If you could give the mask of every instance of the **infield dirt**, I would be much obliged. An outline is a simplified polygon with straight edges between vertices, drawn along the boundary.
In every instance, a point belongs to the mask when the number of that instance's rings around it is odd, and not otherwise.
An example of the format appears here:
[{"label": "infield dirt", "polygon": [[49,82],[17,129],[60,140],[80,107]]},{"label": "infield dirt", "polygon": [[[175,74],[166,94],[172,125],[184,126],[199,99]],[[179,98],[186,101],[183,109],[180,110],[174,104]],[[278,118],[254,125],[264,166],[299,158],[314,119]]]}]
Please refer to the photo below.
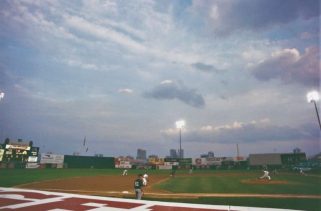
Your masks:
[{"label": "infield dirt", "polygon": [[[34,189],[39,190],[56,191],[72,193],[79,193],[96,195],[107,196],[120,195],[133,192],[133,186],[134,180],[138,177],[135,175],[120,176],[116,175],[109,175],[103,176],[76,177],[36,182],[16,186],[14,187],[21,188]],[[147,187],[143,188],[145,193],[153,192],[156,191],[152,189],[152,185],[153,185],[166,180],[170,178],[166,175],[153,175],[149,180]],[[165,193],[166,191],[157,190],[157,192],[161,192]]]}]

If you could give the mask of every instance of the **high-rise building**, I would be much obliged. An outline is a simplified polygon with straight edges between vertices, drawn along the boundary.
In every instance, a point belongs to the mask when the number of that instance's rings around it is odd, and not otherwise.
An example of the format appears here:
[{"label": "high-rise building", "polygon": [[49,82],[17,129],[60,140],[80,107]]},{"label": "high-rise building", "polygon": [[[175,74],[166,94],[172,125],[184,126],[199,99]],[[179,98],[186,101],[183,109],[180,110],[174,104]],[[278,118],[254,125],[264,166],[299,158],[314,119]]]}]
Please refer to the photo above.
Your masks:
[{"label": "high-rise building", "polygon": [[139,160],[146,160],[146,150],[142,149],[137,149],[137,155],[136,159]]},{"label": "high-rise building", "polygon": [[209,151],[208,154],[208,158],[214,158],[214,152],[213,151]]},{"label": "high-rise building", "polygon": [[201,158],[214,158],[214,152],[210,151],[206,154],[205,153],[200,155]]},{"label": "high-rise building", "polygon": [[295,148],[294,150],[293,148],[293,153],[296,154],[297,153],[301,153],[301,149],[299,148]]},{"label": "high-rise building", "polygon": [[184,158],[184,149],[181,149],[181,152],[179,149],[178,151],[177,155],[178,153],[178,158]]},{"label": "high-rise building", "polygon": [[177,151],[174,149],[170,149],[170,156],[168,157],[173,158],[177,158],[178,156],[177,155]]}]

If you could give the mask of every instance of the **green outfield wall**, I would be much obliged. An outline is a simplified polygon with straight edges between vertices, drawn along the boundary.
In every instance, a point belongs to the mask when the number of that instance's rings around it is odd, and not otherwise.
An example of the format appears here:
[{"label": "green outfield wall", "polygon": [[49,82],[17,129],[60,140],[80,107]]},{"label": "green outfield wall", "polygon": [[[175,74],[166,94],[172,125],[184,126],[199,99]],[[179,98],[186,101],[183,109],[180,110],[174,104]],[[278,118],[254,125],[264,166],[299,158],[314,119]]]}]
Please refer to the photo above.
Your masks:
[{"label": "green outfield wall", "polygon": [[65,155],[64,160],[64,167],[67,168],[86,168],[105,169],[114,169],[115,167],[115,161],[114,157],[104,157],[84,156],[79,156]]}]

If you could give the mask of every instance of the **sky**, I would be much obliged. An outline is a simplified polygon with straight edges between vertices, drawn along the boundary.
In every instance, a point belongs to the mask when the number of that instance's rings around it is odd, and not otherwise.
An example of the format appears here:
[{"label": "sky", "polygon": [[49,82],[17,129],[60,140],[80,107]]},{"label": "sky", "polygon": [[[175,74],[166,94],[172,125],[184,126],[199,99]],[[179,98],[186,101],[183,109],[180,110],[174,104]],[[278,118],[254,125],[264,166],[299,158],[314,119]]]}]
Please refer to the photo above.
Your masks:
[{"label": "sky", "polygon": [[[101,154],[105,156],[136,155],[138,147],[147,150],[147,155],[155,154],[163,157],[169,155],[169,149],[179,149],[179,132],[174,123],[179,120],[185,120],[186,124],[180,134],[185,157],[197,157],[212,150],[216,156],[237,156],[237,144],[240,155],[245,156],[254,153],[291,153],[296,147],[311,156],[320,152],[320,131],[313,103],[307,103],[306,94],[312,90],[320,91],[320,0],[167,0],[158,1],[148,0],[69,0],[0,0],[0,89],[5,95],[0,102],[0,141],[6,139],[31,141],[43,151],[58,154],[72,154],[76,152],[85,155]],[[317,105],[320,110],[320,100]]]}]

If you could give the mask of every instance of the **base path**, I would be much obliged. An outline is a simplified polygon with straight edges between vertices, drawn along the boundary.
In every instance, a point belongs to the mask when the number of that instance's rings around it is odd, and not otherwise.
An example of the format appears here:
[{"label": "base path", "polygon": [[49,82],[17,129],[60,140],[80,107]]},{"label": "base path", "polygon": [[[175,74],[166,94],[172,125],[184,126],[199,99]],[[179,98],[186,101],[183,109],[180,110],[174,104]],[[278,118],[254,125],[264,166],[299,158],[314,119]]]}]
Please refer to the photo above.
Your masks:
[{"label": "base path", "polygon": [[4,188],[0,187],[0,210],[10,211],[9,210],[33,211],[35,210],[40,211],[51,210],[88,211],[118,210],[120,211],[124,210],[149,211],[168,211],[172,210],[179,211],[233,211],[249,211],[253,210],[260,211],[285,211],[290,209],[280,209],[248,207],[231,206],[221,205],[205,205],[181,203],[175,203],[152,201],[116,198],[96,196],[73,194],[67,193],[53,192],[34,190],[30,190],[14,188]]}]

